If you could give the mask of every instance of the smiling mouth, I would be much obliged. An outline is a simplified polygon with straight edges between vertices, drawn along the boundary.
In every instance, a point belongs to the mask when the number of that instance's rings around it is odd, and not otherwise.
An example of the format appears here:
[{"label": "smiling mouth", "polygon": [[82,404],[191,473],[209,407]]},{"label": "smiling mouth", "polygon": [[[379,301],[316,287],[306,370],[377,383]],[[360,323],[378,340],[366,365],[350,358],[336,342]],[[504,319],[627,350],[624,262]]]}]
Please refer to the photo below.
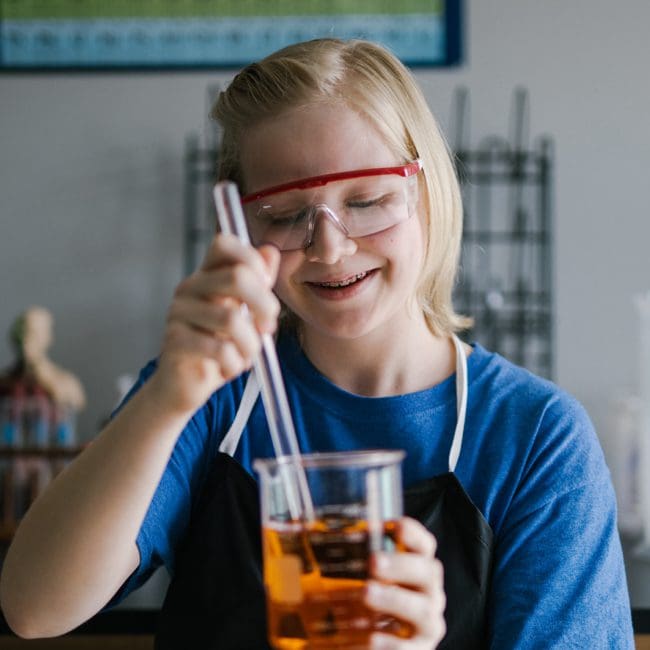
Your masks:
[{"label": "smiling mouth", "polygon": [[320,287],[332,289],[344,288],[362,280],[369,275],[370,272],[363,272],[354,275],[342,280],[330,282],[315,282],[311,284],[313,284]]}]

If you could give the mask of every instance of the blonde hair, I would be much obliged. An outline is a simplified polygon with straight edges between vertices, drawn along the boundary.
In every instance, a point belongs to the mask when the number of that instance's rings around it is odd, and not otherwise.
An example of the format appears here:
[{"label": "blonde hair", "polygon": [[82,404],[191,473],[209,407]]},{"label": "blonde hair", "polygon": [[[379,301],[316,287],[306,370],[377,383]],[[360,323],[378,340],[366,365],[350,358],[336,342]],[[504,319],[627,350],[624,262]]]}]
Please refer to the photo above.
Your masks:
[{"label": "blonde hair", "polygon": [[244,192],[245,183],[239,157],[240,139],[246,129],[287,110],[324,101],[342,102],[368,119],[404,162],[419,158],[423,164],[423,170],[419,175],[419,205],[424,211],[426,230],[425,258],[417,289],[417,299],[433,334],[441,335],[468,328],[472,320],[455,313],[452,302],[452,293],[458,268],[462,228],[462,206],[458,182],[447,145],[421,91],[409,71],[396,57],[379,45],[361,40],[318,39],[288,46],[243,69],[219,96],[211,114],[223,128],[218,177],[235,181]]}]

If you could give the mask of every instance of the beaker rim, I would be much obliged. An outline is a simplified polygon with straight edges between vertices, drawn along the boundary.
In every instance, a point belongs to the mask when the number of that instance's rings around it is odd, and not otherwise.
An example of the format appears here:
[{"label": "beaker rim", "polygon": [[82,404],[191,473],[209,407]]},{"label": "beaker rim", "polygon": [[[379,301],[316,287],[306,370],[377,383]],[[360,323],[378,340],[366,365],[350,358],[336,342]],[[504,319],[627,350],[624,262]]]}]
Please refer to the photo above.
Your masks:
[{"label": "beaker rim", "polygon": [[[305,469],[320,468],[368,468],[379,467],[394,464],[403,460],[406,455],[406,451],[399,449],[362,449],[356,450],[310,453],[301,455],[301,464]],[[292,456],[286,455],[281,457],[259,458],[254,460],[253,467],[257,472],[264,471],[271,471],[280,466],[293,464],[294,460]]]}]

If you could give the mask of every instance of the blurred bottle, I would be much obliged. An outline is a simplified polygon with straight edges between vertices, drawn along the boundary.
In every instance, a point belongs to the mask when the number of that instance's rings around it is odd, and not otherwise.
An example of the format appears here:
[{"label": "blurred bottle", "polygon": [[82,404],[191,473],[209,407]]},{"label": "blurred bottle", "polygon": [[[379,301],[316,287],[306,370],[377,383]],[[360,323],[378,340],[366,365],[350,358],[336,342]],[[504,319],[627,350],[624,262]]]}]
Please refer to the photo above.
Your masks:
[{"label": "blurred bottle", "polygon": [[24,446],[24,431],[22,423],[22,414],[24,399],[22,393],[16,392],[3,394],[0,398],[0,410],[2,438],[1,442],[2,446],[13,449]]},{"label": "blurred bottle", "polygon": [[613,435],[609,461],[618,504],[618,522],[620,533],[630,537],[638,537],[642,531],[640,473],[640,446],[642,422],[641,399],[637,396],[629,395],[617,399],[613,405],[611,428]]},{"label": "blurred bottle", "polygon": [[39,392],[34,392],[24,399],[22,405],[22,417],[23,439],[25,447],[36,448],[45,448],[49,446],[50,442],[50,427],[54,406],[46,394]]},{"label": "blurred bottle", "polygon": [[639,442],[638,453],[639,463],[638,476],[640,512],[642,532],[642,539],[634,551],[639,555],[650,558],[650,291],[634,296],[634,302],[637,312],[639,343],[637,348],[639,361],[638,394],[640,399],[639,406]]}]

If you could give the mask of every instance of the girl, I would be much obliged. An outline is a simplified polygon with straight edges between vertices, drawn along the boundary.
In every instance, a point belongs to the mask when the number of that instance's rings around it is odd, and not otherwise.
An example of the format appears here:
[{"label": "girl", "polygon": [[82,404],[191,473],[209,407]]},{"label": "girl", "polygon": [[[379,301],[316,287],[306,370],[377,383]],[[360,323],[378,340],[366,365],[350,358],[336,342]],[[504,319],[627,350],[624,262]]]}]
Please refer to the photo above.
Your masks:
[{"label": "girl", "polygon": [[291,46],[243,70],[219,98],[213,113],[224,129],[219,176],[239,184],[255,249],[226,236],[215,236],[201,268],[179,285],[171,305],[160,357],[145,368],[127,403],[95,441],[58,479],[24,519],[7,557],[2,577],[2,607],[11,626],[24,637],[62,634],[140,585],[161,562],[173,575],[161,618],[157,647],[262,648],[266,646],[253,458],[273,455],[261,402],[249,369],[260,344],[260,332],[273,332],[281,309],[276,343],[303,452],[383,447],[404,449],[405,516],[398,533],[408,552],[375,556],[366,604],[413,624],[411,640],[375,632],[372,648],[417,649],[446,648],[633,648],[630,615],[610,480],[595,434],[583,409],[564,392],[477,345],[467,346],[454,335],[469,323],[453,311],[451,295],[458,262],[462,220],[458,186],[448,151],[423,97],[408,71],[387,51],[368,42],[325,39]]}]

